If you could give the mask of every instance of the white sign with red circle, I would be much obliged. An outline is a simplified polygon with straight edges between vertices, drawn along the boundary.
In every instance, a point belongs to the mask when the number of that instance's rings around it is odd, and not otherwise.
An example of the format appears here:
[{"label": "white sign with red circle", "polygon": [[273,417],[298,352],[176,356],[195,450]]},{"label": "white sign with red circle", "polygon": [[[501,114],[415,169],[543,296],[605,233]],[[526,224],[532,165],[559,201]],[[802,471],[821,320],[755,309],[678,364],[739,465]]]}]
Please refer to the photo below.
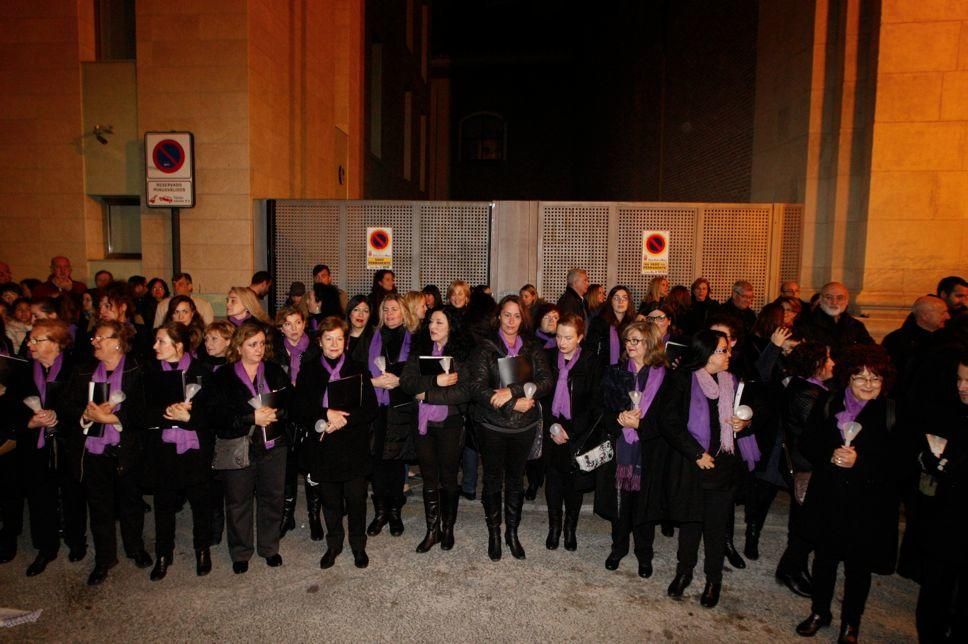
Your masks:
[{"label": "white sign with red circle", "polygon": [[641,275],[668,275],[669,269],[669,241],[670,231],[644,230],[642,236],[642,254]]},{"label": "white sign with red circle", "polygon": [[146,206],[157,208],[189,208],[194,206],[194,149],[193,134],[189,132],[150,132],[145,134],[146,170]]}]

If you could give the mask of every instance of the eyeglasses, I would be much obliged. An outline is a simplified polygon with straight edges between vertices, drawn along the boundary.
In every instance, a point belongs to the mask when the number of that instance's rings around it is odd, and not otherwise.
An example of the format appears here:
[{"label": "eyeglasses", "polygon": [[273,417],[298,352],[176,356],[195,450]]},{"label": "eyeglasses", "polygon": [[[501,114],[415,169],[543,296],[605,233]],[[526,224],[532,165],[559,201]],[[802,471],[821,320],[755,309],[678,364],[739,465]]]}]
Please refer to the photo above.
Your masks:
[{"label": "eyeglasses", "polygon": [[882,385],[883,378],[879,376],[869,376],[855,375],[851,377],[851,382],[859,384],[866,384],[872,386]]},{"label": "eyeglasses", "polygon": [[53,341],[48,337],[29,337],[27,342],[31,345],[36,345],[42,342],[47,341]]},{"label": "eyeglasses", "polygon": [[646,341],[642,338],[634,338],[630,337],[625,339],[625,343],[634,347],[644,343]]},{"label": "eyeglasses", "polygon": [[730,352],[730,348],[718,348],[714,350],[715,355],[716,354],[727,354],[727,356]]},{"label": "eyeglasses", "polygon": [[108,336],[103,336],[97,335],[92,337],[91,341],[94,342],[100,342],[104,340],[115,339],[119,337],[114,335]]},{"label": "eyeglasses", "polygon": [[668,319],[668,316],[663,314],[664,315],[648,316],[647,315],[646,320],[650,322],[654,322],[655,321]]}]

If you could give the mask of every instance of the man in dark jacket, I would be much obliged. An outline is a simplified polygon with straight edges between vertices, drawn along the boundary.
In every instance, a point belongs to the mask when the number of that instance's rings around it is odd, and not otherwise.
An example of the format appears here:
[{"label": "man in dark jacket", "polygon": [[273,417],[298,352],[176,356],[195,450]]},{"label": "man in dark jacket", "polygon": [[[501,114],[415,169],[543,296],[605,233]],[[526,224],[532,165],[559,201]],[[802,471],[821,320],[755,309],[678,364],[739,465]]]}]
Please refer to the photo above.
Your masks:
[{"label": "man in dark jacket", "polygon": [[885,337],[882,344],[887,351],[898,373],[897,385],[895,391],[899,395],[904,388],[909,377],[908,366],[915,354],[919,352],[932,334],[944,327],[950,316],[945,301],[938,297],[928,295],[917,298],[912,308],[912,313],[900,328],[892,332]]},{"label": "man in dark jacket", "polygon": [[745,280],[738,280],[733,285],[731,298],[724,303],[719,309],[719,313],[732,316],[741,322],[745,336],[749,335],[756,320],[756,315],[751,308],[753,300],[753,287],[751,283]]},{"label": "man in dark jacket", "polygon": [[587,318],[587,309],[584,297],[589,287],[589,280],[586,270],[579,268],[573,268],[569,270],[567,277],[567,286],[565,291],[557,301],[557,306],[562,317],[568,314],[573,314],[583,318]]},{"label": "man in dark jacket", "polygon": [[939,281],[936,292],[938,297],[944,300],[948,306],[949,312],[952,317],[963,314],[968,310],[968,282],[963,278],[959,276],[948,276]]},{"label": "man in dark jacket", "polygon": [[830,282],[822,287],[817,307],[801,319],[796,325],[796,331],[806,340],[820,342],[830,347],[832,356],[836,359],[847,347],[857,344],[876,344],[862,322],[848,313],[849,295],[848,289],[840,282]]},{"label": "man in dark jacket", "polygon": [[61,256],[56,256],[51,259],[50,269],[51,273],[47,281],[40,285],[32,292],[32,296],[57,298],[66,293],[72,295],[80,302],[80,298],[87,289],[85,284],[72,279],[72,266],[69,258]]}]

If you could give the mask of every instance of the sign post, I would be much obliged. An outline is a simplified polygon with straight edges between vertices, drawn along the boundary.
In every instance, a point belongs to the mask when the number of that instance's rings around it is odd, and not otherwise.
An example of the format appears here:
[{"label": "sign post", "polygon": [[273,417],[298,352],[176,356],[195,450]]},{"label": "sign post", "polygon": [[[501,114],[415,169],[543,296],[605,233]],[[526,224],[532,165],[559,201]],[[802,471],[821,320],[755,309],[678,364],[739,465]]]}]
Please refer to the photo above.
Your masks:
[{"label": "sign post", "polygon": [[192,132],[145,132],[146,171],[146,206],[150,208],[171,208],[172,244],[172,268],[174,273],[180,272],[180,208],[194,208],[195,202],[194,163],[194,137]]}]

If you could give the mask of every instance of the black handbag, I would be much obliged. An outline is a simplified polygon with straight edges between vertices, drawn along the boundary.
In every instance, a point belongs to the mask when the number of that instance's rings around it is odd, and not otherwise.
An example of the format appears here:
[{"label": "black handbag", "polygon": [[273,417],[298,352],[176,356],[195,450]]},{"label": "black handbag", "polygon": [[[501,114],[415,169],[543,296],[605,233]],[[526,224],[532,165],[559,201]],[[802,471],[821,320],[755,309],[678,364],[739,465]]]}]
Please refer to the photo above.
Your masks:
[{"label": "black handbag", "polygon": [[250,465],[249,450],[252,435],[255,427],[253,426],[247,435],[230,439],[216,438],[213,455],[212,469],[219,471],[244,469]]}]

